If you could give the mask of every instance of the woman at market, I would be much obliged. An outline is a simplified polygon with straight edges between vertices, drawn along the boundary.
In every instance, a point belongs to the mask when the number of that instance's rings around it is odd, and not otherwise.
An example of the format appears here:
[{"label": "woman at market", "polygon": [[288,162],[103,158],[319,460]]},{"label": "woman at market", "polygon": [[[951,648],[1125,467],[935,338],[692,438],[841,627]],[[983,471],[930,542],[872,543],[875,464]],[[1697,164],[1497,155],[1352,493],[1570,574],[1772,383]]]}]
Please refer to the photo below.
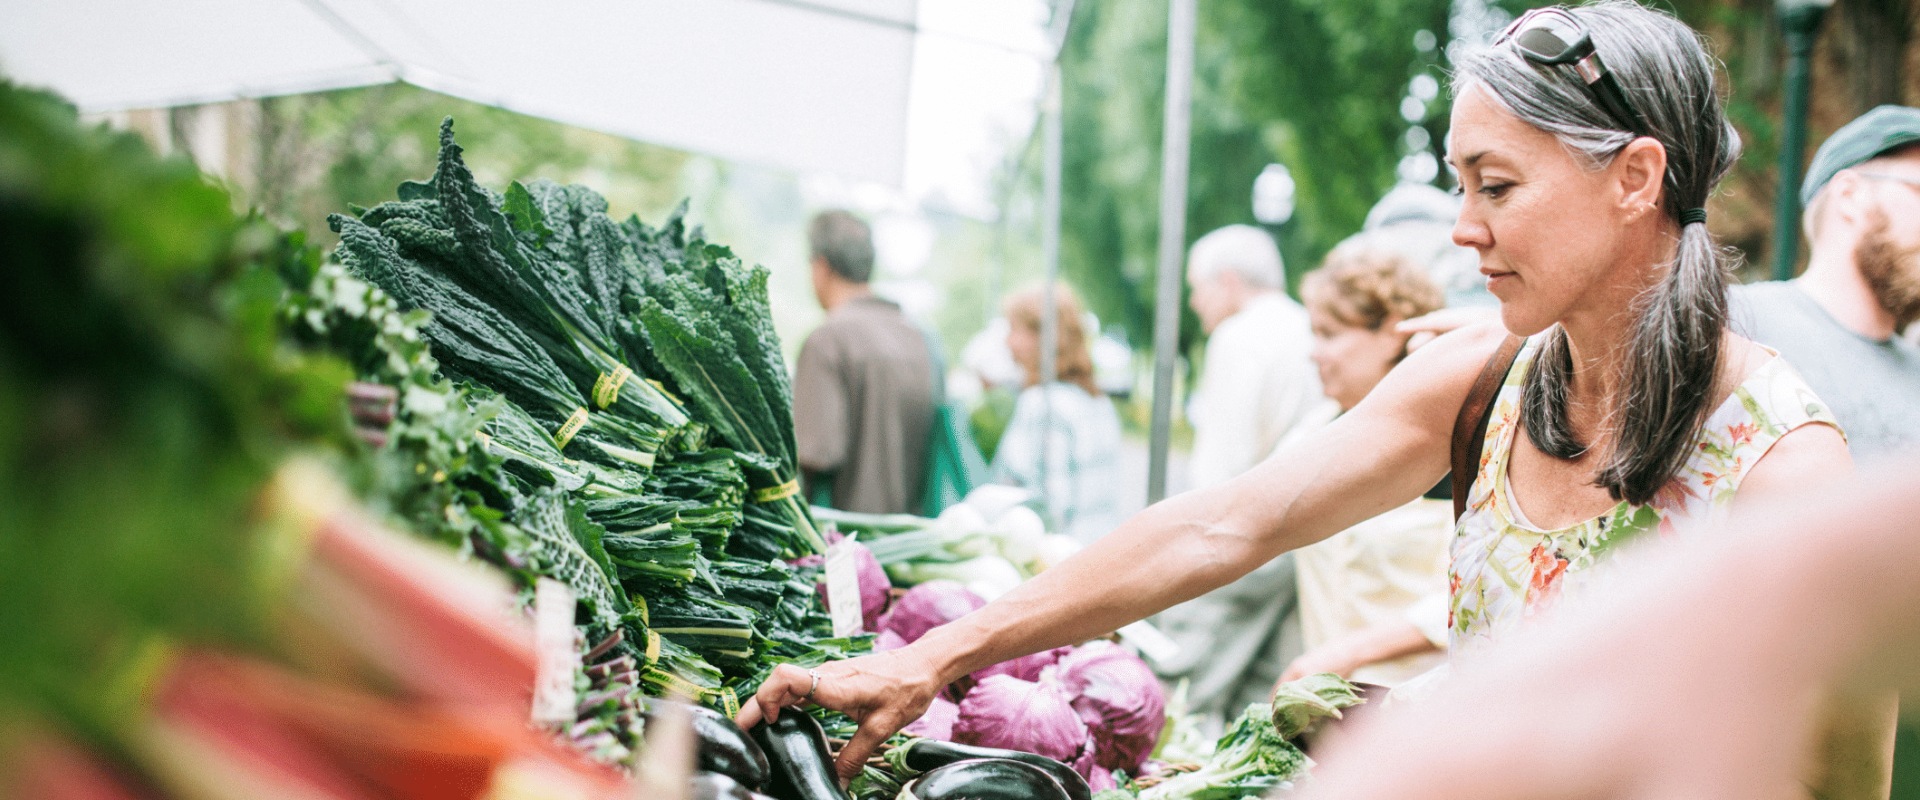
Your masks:
[{"label": "woman at market", "polygon": [[1457,330],[1412,353],[1363,400],[1309,441],[1221,486],[1176,496],[1145,510],[1084,551],[975,613],[935,630],[908,647],[816,668],[779,667],[741,716],[747,725],[788,705],[809,701],[850,714],[862,727],[840,756],[842,775],[851,775],[884,738],[916,718],[947,683],[972,670],[1046,648],[1084,641],[1232,580],[1277,554],[1310,544],[1419,497],[1448,472],[1454,425],[1478,375],[1512,334],[1526,338],[1495,399],[1467,504],[1451,544],[1449,623],[1452,651],[1480,649],[1550,608],[1632,539],[1684,535],[1717,521],[1730,510],[1852,469],[1843,438],[1823,405],[1776,355],[1726,330],[1725,256],[1704,224],[1704,203],[1737,156],[1738,142],[1715,91],[1714,63],[1696,33],[1666,14],[1622,1],[1529,13],[1488,47],[1459,54],[1447,155],[1465,194],[1454,240],[1477,251],[1489,289],[1501,302],[1502,326]]},{"label": "woman at market", "polygon": [[1045,510],[1057,529],[1087,544],[1113,530],[1122,520],[1118,502],[1121,431],[1117,411],[1097,386],[1080,303],[1068,286],[1056,284],[1053,290],[1056,319],[1056,380],[1042,384],[1042,316],[1046,303],[1044,287],[1036,286],[1014,293],[1005,302],[1004,313],[1009,323],[1006,345],[1024,374],[1025,383],[1005,432],[995,452],[992,471],[995,481],[1029,489],[1040,495]]},{"label": "woman at market", "polygon": [[[1301,619],[1306,651],[1287,666],[1279,681],[1284,682],[1327,671],[1361,682],[1391,687],[1439,665],[1446,640],[1446,583],[1447,545],[1452,526],[1445,485],[1437,490],[1296,551]],[[1274,458],[1287,458],[1288,449],[1309,441],[1323,427],[1357,406],[1408,353],[1408,335],[1396,331],[1397,322],[1431,313],[1443,303],[1443,294],[1421,263],[1395,237],[1376,232],[1355,235],[1334,248],[1320,268],[1307,275],[1300,288],[1313,331],[1312,355],[1326,399],[1279,443]]]}]

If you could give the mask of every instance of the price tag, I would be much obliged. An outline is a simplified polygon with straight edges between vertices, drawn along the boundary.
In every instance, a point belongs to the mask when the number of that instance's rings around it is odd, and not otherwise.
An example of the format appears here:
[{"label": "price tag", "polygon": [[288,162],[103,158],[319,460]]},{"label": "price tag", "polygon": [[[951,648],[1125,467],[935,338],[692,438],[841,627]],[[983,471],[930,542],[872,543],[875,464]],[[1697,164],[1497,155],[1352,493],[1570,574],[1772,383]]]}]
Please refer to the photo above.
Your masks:
[{"label": "price tag", "polygon": [[825,560],[828,611],[832,622],[835,637],[846,637],[864,632],[858,571],[851,537],[829,548]]},{"label": "price tag", "polygon": [[574,689],[574,679],[581,663],[581,653],[577,645],[574,623],[576,599],[570,587],[549,578],[539,578],[535,588],[535,613],[536,677],[531,719],[538,725],[561,726],[572,722],[576,714],[577,698]]}]

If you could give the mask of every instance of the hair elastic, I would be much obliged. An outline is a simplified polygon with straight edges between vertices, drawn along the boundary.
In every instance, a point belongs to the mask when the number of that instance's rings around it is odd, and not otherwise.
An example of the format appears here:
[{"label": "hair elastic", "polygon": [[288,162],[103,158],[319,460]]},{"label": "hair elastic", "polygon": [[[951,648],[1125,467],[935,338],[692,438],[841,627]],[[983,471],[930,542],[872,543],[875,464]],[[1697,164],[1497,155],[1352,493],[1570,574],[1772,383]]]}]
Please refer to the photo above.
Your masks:
[{"label": "hair elastic", "polygon": [[1679,220],[1683,226],[1696,223],[1703,224],[1707,221],[1707,211],[1702,207],[1698,207],[1685,210],[1680,215]]}]

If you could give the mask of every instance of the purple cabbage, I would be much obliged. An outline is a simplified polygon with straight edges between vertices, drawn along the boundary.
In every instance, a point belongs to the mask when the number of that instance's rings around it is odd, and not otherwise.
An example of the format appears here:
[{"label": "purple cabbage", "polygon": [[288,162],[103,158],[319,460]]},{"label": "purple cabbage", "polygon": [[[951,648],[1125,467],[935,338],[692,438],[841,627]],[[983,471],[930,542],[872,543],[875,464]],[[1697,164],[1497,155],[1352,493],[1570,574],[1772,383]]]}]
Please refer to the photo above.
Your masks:
[{"label": "purple cabbage", "polygon": [[1072,647],[1063,647],[1031,654],[986,667],[971,674],[972,678],[977,682],[992,676],[1003,674],[1029,681],[1039,681],[1044,670],[1055,663],[1062,657],[1072,651]]},{"label": "purple cabbage", "polygon": [[1038,682],[1022,680],[1008,675],[996,675],[979,682],[959,704],[959,718],[953,727],[953,742],[1039,754],[1071,765],[1081,758],[1090,740],[1088,727],[1072,706],[1068,696],[1059,685],[1049,681]]},{"label": "purple cabbage", "polygon": [[880,630],[894,632],[906,643],[912,643],[934,628],[952,621],[985,605],[986,601],[956,581],[936,580],[917,585],[899,598],[880,621]]},{"label": "purple cabbage", "polygon": [[954,728],[960,713],[959,706],[943,697],[936,697],[921,718],[902,729],[904,733],[944,741],[952,741]]},{"label": "purple cabbage", "polygon": [[1071,764],[1072,768],[1088,781],[1090,789],[1096,793],[1109,789],[1118,788],[1118,783],[1111,771],[1098,765],[1096,755],[1098,748],[1092,740],[1083,750],[1081,757]]},{"label": "purple cabbage", "polygon": [[1048,670],[1047,679],[1058,682],[1072,699],[1072,706],[1091,732],[1095,746],[1095,761],[1102,771],[1118,769],[1133,773],[1140,768],[1156,744],[1165,724],[1165,692],[1149,665],[1127,649],[1108,641],[1093,641],[1064,656]]}]

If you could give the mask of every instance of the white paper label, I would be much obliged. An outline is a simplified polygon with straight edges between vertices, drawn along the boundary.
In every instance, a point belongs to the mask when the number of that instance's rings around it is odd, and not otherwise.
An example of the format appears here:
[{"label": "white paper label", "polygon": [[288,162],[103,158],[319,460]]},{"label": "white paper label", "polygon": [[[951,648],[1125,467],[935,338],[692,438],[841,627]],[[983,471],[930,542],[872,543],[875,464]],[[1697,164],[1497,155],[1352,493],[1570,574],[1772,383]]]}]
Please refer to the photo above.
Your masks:
[{"label": "white paper label", "polygon": [[827,592],[827,605],[835,637],[843,637],[863,633],[863,619],[859,579],[851,537],[841,543],[830,547],[825,557],[825,569]]},{"label": "white paper label", "polygon": [[1141,620],[1120,628],[1118,632],[1122,639],[1139,650],[1148,660],[1157,664],[1165,663],[1179,653],[1179,645],[1147,621]]},{"label": "white paper label", "polygon": [[553,579],[541,578],[536,582],[535,595],[536,678],[532,708],[532,720],[536,725],[559,726],[570,723],[575,719],[577,700],[574,689],[574,680],[582,655],[577,645],[574,622],[576,599],[570,587]]}]

